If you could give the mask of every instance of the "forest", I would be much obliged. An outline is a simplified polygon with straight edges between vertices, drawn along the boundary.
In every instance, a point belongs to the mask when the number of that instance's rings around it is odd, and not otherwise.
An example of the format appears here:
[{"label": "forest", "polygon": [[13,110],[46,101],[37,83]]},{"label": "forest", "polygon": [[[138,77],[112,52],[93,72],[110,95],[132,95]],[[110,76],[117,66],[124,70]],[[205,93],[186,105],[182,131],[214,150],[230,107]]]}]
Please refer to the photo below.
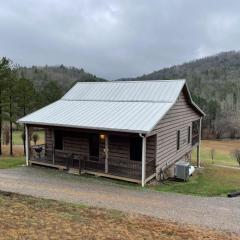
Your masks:
[{"label": "forest", "polygon": [[131,79],[120,79],[123,80],[145,80],[168,79],[186,79],[193,99],[204,111],[207,115],[204,119],[203,124],[204,130],[202,135],[206,138],[240,138],[240,51],[231,51],[229,52],[224,52],[211,56],[163,69]]}]

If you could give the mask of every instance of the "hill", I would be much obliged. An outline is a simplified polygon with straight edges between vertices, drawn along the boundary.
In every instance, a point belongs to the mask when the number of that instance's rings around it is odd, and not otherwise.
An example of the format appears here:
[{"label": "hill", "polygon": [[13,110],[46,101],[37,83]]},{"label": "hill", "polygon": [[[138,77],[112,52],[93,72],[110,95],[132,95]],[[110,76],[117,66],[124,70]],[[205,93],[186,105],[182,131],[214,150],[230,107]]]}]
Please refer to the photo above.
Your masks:
[{"label": "hill", "polygon": [[35,86],[39,88],[47,83],[47,82],[52,81],[58,84],[64,92],[68,90],[75,82],[96,81],[105,81],[107,80],[97,77],[90,73],[86,72],[81,67],[81,69],[74,67],[67,67],[63,65],[57,66],[47,66],[47,65],[43,67],[39,66],[25,67],[20,67],[18,68],[18,72],[19,76],[22,76],[33,81]]},{"label": "hill", "polygon": [[[239,136],[240,126],[240,52],[236,51],[231,51],[229,52],[225,52],[186,63],[155,71],[149,74],[146,74],[130,80],[145,80],[168,79],[176,79],[185,78],[187,81],[194,100],[207,114],[207,117],[204,122],[204,126],[208,129],[208,134],[214,134],[218,137],[231,135],[232,137]],[[131,79],[123,79],[127,81]]]}]

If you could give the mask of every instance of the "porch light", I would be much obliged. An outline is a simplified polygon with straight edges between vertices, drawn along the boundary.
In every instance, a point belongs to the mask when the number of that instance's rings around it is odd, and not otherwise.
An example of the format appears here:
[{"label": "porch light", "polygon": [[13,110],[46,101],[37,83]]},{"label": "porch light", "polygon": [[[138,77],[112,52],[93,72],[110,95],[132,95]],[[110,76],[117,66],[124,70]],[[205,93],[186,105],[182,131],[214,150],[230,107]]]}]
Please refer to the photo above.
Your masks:
[{"label": "porch light", "polygon": [[104,134],[100,134],[100,139],[103,140],[105,139],[105,135]]}]

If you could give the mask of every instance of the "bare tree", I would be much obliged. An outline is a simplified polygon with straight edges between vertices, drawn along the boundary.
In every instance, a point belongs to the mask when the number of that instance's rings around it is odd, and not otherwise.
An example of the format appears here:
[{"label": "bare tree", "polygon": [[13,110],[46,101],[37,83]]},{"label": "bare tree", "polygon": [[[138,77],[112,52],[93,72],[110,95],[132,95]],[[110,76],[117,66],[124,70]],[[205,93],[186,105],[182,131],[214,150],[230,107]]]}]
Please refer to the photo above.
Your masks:
[{"label": "bare tree", "polygon": [[233,152],[233,156],[236,160],[238,163],[240,168],[240,149],[235,149]]},{"label": "bare tree", "polygon": [[38,140],[39,140],[39,135],[36,133],[34,133],[32,137],[33,140],[35,145],[36,145]]},{"label": "bare tree", "polygon": [[3,128],[3,141],[5,145],[8,145],[10,141],[10,130],[8,125],[5,125]]},{"label": "bare tree", "polygon": [[210,153],[211,154],[212,164],[214,163],[215,152],[215,148],[211,148]]}]

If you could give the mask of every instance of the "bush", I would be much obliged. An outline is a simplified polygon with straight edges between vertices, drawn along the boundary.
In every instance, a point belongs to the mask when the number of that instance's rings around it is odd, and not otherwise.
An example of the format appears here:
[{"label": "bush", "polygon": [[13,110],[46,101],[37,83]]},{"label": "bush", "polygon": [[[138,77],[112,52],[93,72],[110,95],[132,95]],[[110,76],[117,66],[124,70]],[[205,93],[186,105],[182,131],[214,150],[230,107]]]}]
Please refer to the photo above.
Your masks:
[{"label": "bush", "polygon": [[240,149],[237,149],[233,151],[233,157],[235,158],[239,165],[240,167]]},{"label": "bush", "polygon": [[36,145],[38,140],[39,140],[39,135],[36,133],[34,133],[32,137],[33,140],[35,145]]}]

